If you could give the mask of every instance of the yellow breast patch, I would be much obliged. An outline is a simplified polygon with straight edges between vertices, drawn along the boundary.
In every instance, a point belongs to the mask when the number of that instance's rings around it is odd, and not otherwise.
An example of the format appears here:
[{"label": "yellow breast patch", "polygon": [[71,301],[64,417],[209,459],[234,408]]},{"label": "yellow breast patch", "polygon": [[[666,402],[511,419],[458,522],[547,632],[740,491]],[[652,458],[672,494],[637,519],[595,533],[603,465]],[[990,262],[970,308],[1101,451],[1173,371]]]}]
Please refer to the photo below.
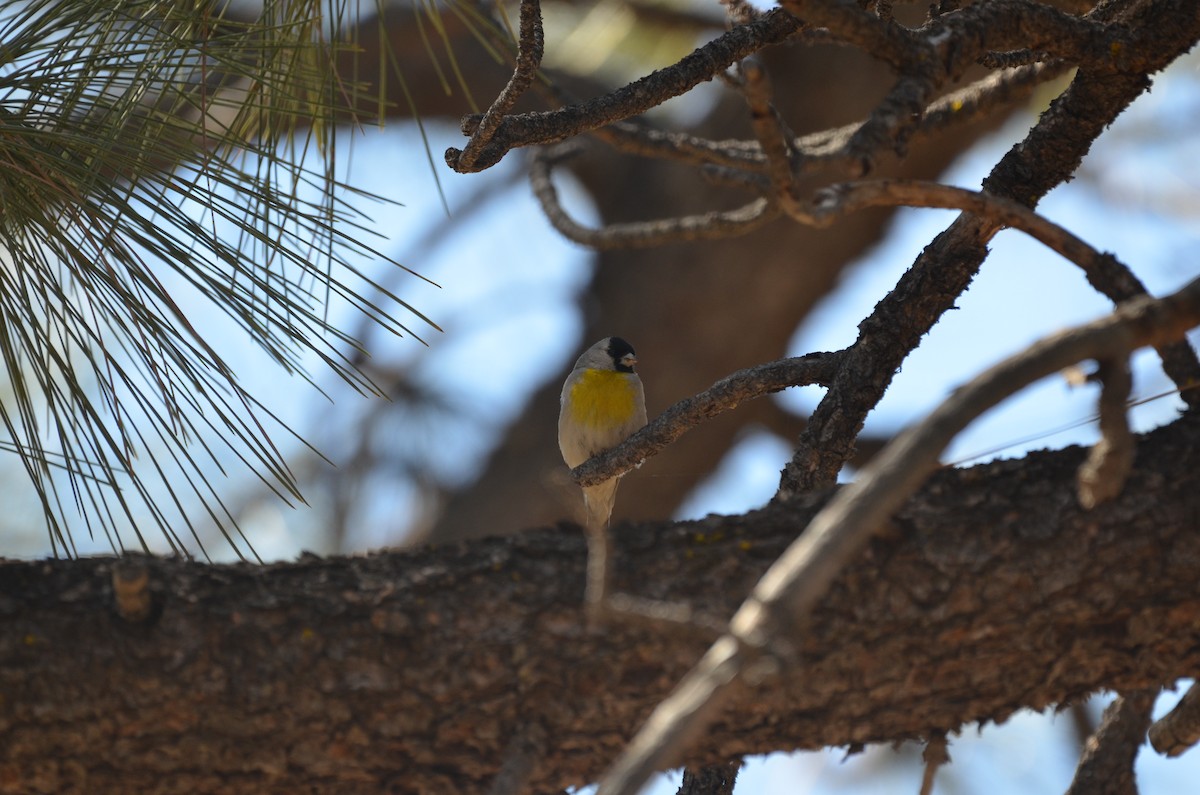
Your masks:
[{"label": "yellow breast patch", "polygon": [[624,423],[631,419],[636,409],[636,393],[632,379],[628,374],[616,371],[589,369],[584,371],[571,390],[569,405],[572,420],[581,425],[602,428],[607,428]]}]

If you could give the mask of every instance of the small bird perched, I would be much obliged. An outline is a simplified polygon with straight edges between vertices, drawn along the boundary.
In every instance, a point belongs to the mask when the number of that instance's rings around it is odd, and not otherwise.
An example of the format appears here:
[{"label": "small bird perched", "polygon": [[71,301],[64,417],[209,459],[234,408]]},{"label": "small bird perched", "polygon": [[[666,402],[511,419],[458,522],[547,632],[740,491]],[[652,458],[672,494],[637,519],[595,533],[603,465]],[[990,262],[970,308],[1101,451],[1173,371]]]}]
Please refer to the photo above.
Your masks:
[{"label": "small bird perched", "polygon": [[[633,347],[621,337],[607,337],[594,344],[579,357],[563,386],[558,430],[559,446],[566,464],[573,469],[597,454],[615,447],[647,423],[643,385],[635,370],[637,360]],[[588,606],[597,607],[607,594],[608,523],[615,500],[619,477],[583,489],[589,545],[587,599]]]}]

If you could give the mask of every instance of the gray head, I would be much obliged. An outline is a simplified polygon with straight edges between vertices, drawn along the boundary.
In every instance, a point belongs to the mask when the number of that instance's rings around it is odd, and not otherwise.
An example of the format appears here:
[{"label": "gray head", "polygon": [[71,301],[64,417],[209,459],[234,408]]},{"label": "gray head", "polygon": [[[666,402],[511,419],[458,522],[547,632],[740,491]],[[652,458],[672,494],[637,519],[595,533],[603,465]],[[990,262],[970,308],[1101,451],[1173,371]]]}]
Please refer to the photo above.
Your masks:
[{"label": "gray head", "polygon": [[622,338],[613,336],[602,339],[586,350],[578,359],[575,364],[575,369],[587,369],[612,370],[631,373],[635,372],[637,360],[633,347]]}]

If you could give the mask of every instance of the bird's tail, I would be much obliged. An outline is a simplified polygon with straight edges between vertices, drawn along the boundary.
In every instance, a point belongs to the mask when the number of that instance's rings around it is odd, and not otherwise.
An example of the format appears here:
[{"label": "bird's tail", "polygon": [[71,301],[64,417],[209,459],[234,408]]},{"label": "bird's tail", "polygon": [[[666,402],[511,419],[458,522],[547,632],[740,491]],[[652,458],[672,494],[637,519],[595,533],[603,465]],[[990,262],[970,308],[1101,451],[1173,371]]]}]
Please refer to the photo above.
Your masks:
[{"label": "bird's tail", "polygon": [[588,543],[587,578],[585,601],[590,608],[597,609],[610,591],[611,573],[610,557],[611,547],[608,535],[608,524],[615,501],[619,478],[613,478],[599,484],[583,488],[586,513],[586,534]]},{"label": "bird's tail", "polygon": [[607,527],[615,501],[619,478],[614,478],[583,489],[587,526],[591,528],[603,528]]}]

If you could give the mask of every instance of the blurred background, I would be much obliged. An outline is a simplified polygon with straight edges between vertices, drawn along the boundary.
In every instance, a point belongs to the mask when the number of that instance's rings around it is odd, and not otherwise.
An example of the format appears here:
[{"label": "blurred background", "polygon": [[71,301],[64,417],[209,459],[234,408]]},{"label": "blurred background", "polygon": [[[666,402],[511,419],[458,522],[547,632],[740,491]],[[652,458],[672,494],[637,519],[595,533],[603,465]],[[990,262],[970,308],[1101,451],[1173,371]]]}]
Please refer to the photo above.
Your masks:
[{"label": "blurred background", "polygon": [[[566,241],[548,225],[530,192],[525,154],[517,150],[482,175],[453,175],[440,161],[446,146],[462,146],[458,118],[489,103],[509,74],[472,35],[470,18],[442,8],[385,5],[387,40],[364,34],[361,75],[396,69],[386,88],[393,112],[384,127],[344,127],[339,133],[341,179],[381,199],[347,196],[370,219],[362,233],[379,250],[429,281],[364,256],[358,267],[441,326],[418,339],[386,333],[336,302],[328,308],[364,346],[344,351],[386,390],[388,400],[364,398],[312,359],[315,386],[285,375],[200,296],[177,283],[177,301],[258,399],[296,434],[272,437],[299,479],[306,504],[282,499],[231,457],[211,462],[212,483],[259,558],[291,559],[305,550],[327,555],[518,532],[577,517],[580,497],[560,459],[555,438],[558,391],[576,355],[594,340],[616,333],[637,348],[650,417],[735,370],[784,356],[845,347],[855,339],[859,322],[954,214],[925,210],[859,212],[822,231],[778,220],[743,238],[638,251],[591,252]],[[1162,295],[1196,276],[1200,228],[1200,77],[1195,55],[1176,63],[1098,142],[1074,181],[1055,190],[1038,208],[1047,217],[1130,265],[1153,293]],[[1110,310],[1075,267],[1015,232],[1003,232],[970,291],[911,357],[867,425],[859,451],[864,458],[974,374],[1039,337]],[[799,389],[744,405],[691,432],[624,481],[613,520],[742,512],[767,502],[819,390]],[[593,96],[675,60],[725,29],[723,8],[711,2],[648,4],[598,0],[590,3],[546,2],[546,70],[578,96]],[[1104,697],[1071,714],[1018,716],[1004,725],[950,739],[951,765],[939,772],[936,792],[1056,792],[1069,782],[1088,723],[1097,721]],[[646,219],[735,206],[747,200],[669,163],[618,155],[595,144],[555,176],[567,208],[590,224]],[[816,45],[777,48],[767,57],[782,112],[799,135],[861,120],[892,83],[887,69],[850,49]],[[1094,391],[1052,379],[1012,400],[971,427],[946,454],[946,463],[963,464],[1095,440]],[[839,753],[780,755],[750,761],[740,777],[738,793],[916,792],[920,781],[919,748],[873,749],[843,762]],[[904,161],[881,161],[878,172],[976,187],[1004,152],[1024,137],[1040,110],[1066,84],[1060,80],[987,119],[912,144]],[[750,137],[744,98],[726,86],[711,82],[651,113],[652,123],[716,138]],[[0,555],[37,558],[50,553],[42,512],[15,455],[0,455]],[[1171,421],[1182,405],[1150,354],[1136,360],[1135,397],[1156,397],[1133,411],[1137,431]],[[1167,762],[1148,752],[1138,761],[1144,793],[1189,792],[1200,778],[1195,753]],[[231,560],[249,551],[230,545],[196,513],[196,529],[210,560]],[[109,538],[83,528],[74,538],[81,554],[112,552]],[[810,188],[846,177],[832,173],[813,176]],[[678,775],[660,781],[655,792],[674,792]]]}]

